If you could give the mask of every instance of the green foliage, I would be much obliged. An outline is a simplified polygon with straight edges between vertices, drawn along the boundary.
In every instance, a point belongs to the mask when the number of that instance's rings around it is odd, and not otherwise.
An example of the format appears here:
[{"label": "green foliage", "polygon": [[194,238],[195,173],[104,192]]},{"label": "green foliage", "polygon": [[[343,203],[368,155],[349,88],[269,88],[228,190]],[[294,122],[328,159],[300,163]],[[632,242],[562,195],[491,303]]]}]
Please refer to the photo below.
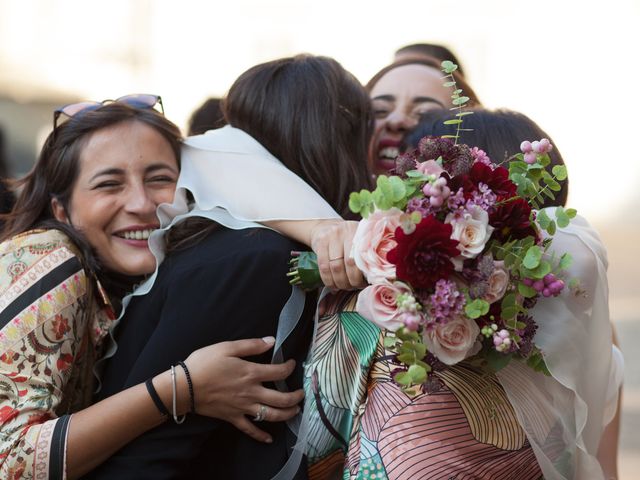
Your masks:
[{"label": "green foliage", "polygon": [[475,319],[487,314],[489,310],[490,305],[487,301],[480,299],[474,299],[473,301],[469,302],[465,305],[465,312],[468,317],[472,319]]},{"label": "green foliage", "polygon": [[474,112],[464,112],[463,110],[470,98],[467,96],[463,95],[463,90],[459,88],[453,74],[458,68],[456,64],[448,60],[441,62],[441,69],[446,75],[447,80],[444,84],[445,87],[453,89],[451,96],[454,107],[449,110],[453,111],[457,110],[456,119],[447,120],[443,123],[446,125],[456,125],[456,133],[453,135],[442,135],[442,138],[451,138],[457,143],[460,137],[460,132],[465,131],[471,131],[471,129],[466,129],[462,128],[463,118],[464,115],[472,114]]},{"label": "green foliage", "polygon": [[518,283],[518,290],[520,294],[526,298],[531,298],[535,296],[538,292],[533,288],[526,285],[522,283]]},{"label": "green foliage", "polygon": [[522,263],[525,268],[530,269],[534,269],[538,267],[540,263],[542,256],[542,252],[540,248],[536,244],[527,249],[527,251]]},{"label": "green foliage", "polygon": [[536,350],[528,357],[526,362],[529,367],[538,372],[542,373],[547,376],[550,376],[550,373],[547,367],[543,357],[540,351]]}]

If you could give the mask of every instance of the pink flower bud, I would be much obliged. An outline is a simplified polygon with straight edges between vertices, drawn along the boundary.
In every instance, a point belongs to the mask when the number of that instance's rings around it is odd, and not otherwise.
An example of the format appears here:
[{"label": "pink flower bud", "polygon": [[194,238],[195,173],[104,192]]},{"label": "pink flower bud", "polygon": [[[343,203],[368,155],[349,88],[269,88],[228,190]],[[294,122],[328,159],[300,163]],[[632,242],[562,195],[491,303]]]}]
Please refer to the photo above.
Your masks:
[{"label": "pink flower bud", "polygon": [[528,153],[532,151],[532,145],[530,141],[526,141],[526,140],[522,142],[520,146],[520,149],[522,153]]}]

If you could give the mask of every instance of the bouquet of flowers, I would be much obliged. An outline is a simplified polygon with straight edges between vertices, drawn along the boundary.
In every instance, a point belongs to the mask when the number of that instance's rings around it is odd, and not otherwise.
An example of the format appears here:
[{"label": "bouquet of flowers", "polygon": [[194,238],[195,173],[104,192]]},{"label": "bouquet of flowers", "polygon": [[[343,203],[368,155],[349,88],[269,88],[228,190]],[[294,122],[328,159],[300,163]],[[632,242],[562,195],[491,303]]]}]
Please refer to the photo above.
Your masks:
[{"label": "bouquet of flowers", "polygon": [[[567,175],[564,166],[556,166],[549,172],[551,144],[547,139],[522,143],[521,152],[507,160],[508,168],[493,164],[481,149],[458,143],[464,115],[472,113],[461,110],[467,100],[456,87],[451,73],[456,67],[450,62],[443,62],[443,69],[450,79],[445,85],[453,87],[456,118],[446,122],[457,127],[455,136],[423,138],[416,149],[399,156],[392,176],[378,176],[376,190],[355,192],[350,196],[350,208],[363,217],[355,234],[352,255],[370,285],[358,295],[357,312],[386,331],[385,348],[393,354],[399,367],[393,374],[394,380],[408,391],[426,384],[431,371],[455,364],[470,357],[496,372],[514,358],[525,361],[531,368],[548,374],[541,352],[533,342],[537,326],[529,312],[539,297],[557,296],[566,286],[561,274],[571,261],[571,256],[548,253],[556,227],[566,226],[577,211],[558,207],[552,220],[545,210],[535,211],[546,195],[551,198]],[[293,281],[313,280],[314,258],[300,254],[293,261]]]}]

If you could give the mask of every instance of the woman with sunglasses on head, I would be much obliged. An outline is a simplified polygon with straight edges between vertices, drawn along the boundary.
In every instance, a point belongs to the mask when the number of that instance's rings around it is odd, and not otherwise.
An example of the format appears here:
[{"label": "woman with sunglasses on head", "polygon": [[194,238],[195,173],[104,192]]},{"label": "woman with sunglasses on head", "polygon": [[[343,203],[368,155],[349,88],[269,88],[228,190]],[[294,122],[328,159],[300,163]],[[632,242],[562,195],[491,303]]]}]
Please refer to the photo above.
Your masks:
[{"label": "woman with sunglasses on head", "polygon": [[[283,393],[265,389],[260,382],[284,380],[293,370],[292,361],[277,365],[258,365],[237,358],[260,354],[273,347],[274,338],[221,343],[197,350],[175,372],[166,371],[90,407],[94,360],[100,356],[123,294],[155,269],[155,260],[147,246],[148,233],[159,226],[155,211],[159,203],[172,201],[179,172],[180,136],[178,128],[153,109],[159,97],[136,94],[108,104],[83,104],[62,109],[55,114],[55,128],[46,141],[34,169],[17,184],[23,188],[12,212],[6,216],[0,249],[0,477],[5,478],[78,478],[137,436],[167,420],[166,404],[172,406],[174,416],[193,410],[202,415],[224,419],[263,442],[269,438],[244,416],[255,411],[256,405],[269,405],[269,421],[283,421],[295,415],[302,392]],[[63,114],[73,116],[65,123],[57,125]],[[231,369],[239,375],[230,379],[227,373]],[[185,372],[191,367],[190,379]]]}]

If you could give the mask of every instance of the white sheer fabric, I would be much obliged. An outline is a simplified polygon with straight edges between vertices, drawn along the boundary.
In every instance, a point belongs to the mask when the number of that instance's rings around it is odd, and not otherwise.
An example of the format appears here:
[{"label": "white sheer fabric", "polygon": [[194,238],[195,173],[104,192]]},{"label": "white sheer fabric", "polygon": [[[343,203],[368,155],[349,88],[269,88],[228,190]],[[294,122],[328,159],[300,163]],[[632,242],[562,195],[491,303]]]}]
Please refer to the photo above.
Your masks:
[{"label": "white sheer fabric", "polygon": [[[568,228],[558,230],[551,248],[560,254],[568,251],[573,257],[573,262],[568,271],[567,279],[575,278],[580,280],[579,292],[566,289],[559,298],[541,299],[532,312],[539,328],[534,341],[543,351],[551,377],[535,373],[520,362],[513,362],[497,374],[531,443],[546,479],[601,479],[604,475],[595,457],[604,426],[612,420],[622,377],[622,358],[618,350],[612,346],[608,305],[607,262],[606,251],[596,232],[584,218],[576,217]],[[554,219],[552,208],[548,215]]]}]

